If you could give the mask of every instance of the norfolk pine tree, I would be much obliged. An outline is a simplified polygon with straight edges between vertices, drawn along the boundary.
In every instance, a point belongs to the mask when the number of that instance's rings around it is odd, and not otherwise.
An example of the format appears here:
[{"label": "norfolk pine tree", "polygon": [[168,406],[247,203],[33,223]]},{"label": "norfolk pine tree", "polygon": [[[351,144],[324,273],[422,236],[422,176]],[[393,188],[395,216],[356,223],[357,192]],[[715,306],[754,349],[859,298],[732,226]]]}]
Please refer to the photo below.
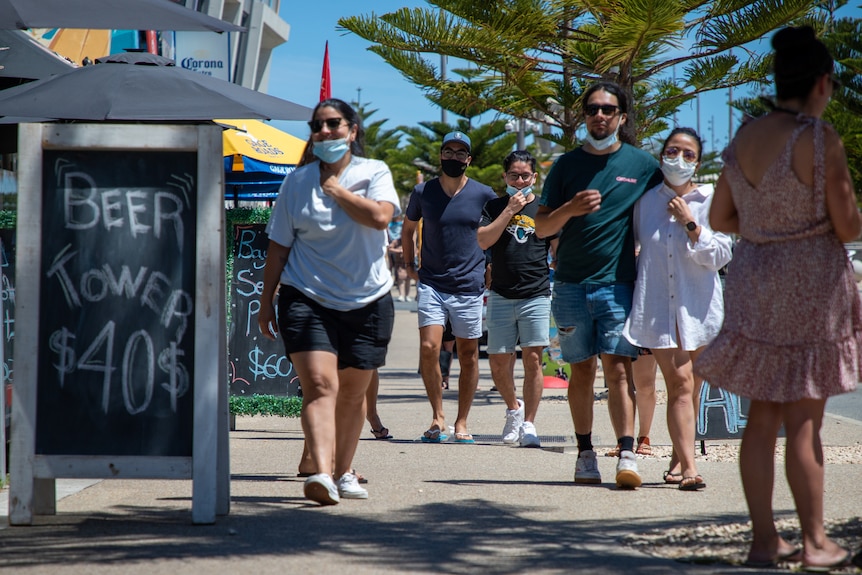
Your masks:
[{"label": "norfolk pine tree", "polygon": [[[584,89],[597,80],[617,81],[633,97],[636,105],[627,122],[629,133],[621,136],[633,143],[643,142],[668,128],[667,121],[680,106],[700,93],[760,81],[768,75],[768,54],[756,52],[745,46],[807,14],[817,2],[812,0],[584,0],[428,0],[429,8],[403,8],[389,14],[342,17],[339,26],[373,43],[369,48],[421,89],[432,102],[467,118],[489,111],[543,122],[559,130],[547,137],[570,149],[576,142],[576,130],[583,121],[579,99]],[[470,63],[469,69],[453,70],[456,76],[443,78],[438,66],[440,54]]]}]

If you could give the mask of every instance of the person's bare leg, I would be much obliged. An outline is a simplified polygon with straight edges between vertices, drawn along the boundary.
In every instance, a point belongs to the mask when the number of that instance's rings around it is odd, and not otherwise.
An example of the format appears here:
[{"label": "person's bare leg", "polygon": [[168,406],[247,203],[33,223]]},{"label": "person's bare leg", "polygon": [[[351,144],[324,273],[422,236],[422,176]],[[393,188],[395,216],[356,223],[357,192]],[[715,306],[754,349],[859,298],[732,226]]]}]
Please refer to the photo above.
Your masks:
[{"label": "person's bare leg", "polygon": [[534,423],[542,396],[544,384],[544,378],[542,372],[542,357],[543,347],[527,347],[522,349],[522,362],[524,367],[525,375],[523,387],[523,398],[525,409],[524,421]]},{"label": "person's bare leg", "polygon": [[377,431],[381,431],[384,427],[380,419],[377,408],[377,404],[379,391],[379,372],[375,369],[372,374],[365,396],[365,403],[366,407],[365,412],[367,422],[370,424],[372,432]]},{"label": "person's bare leg", "polygon": [[656,407],[656,361],[654,355],[641,355],[632,364],[632,371],[635,389],[636,412],[638,420],[638,437],[649,437]]},{"label": "person's bare leg", "polygon": [[602,354],[602,363],[605,380],[608,390],[608,408],[612,425],[617,439],[627,436],[634,437],[634,389],[629,384],[631,377],[631,359],[625,356]]},{"label": "person's bare leg", "polygon": [[694,384],[691,361],[689,352],[678,349],[654,349],[653,354],[662,372],[667,388],[668,395],[667,416],[667,424],[674,451],[679,463],[679,467],[684,478],[697,477],[697,469],[694,454],[695,421],[692,406],[692,391]]},{"label": "person's bare leg", "polygon": [[489,354],[488,358],[493,382],[509,410],[517,410],[519,406],[517,399],[512,368],[511,358],[516,354],[513,353],[502,353],[498,354]]},{"label": "person's bare leg", "polygon": [[363,405],[367,388],[375,370],[362,370],[351,368],[339,370],[339,386],[335,414],[335,474],[336,478],[352,470],[352,463],[358,443],[364,420]]},{"label": "person's bare leg", "polygon": [[739,463],[743,487],[752,523],[752,542],[747,559],[752,562],[773,561],[781,551],[782,542],[787,545],[779,536],[775,526],[772,503],[774,482],[774,464],[776,437],[782,422],[781,405],[776,403],[751,400],[747,422],[740,448]]},{"label": "person's bare leg", "polygon": [[834,564],[844,558],[847,551],[826,536],[824,525],[824,463],[820,433],[826,400],[804,399],[799,401],[782,405],[783,418],[786,434],[786,473],[789,485],[794,498],[802,532],[804,552],[803,559],[804,564],[810,566],[825,566]]},{"label": "person's bare leg", "polygon": [[441,374],[439,362],[440,348],[444,329],[444,325],[430,325],[419,328],[420,338],[420,370],[427,396],[432,408],[432,420],[429,430],[439,429],[442,434],[446,431],[443,407],[441,381]]},{"label": "person's bare leg", "polygon": [[458,384],[458,412],[454,426],[455,434],[464,434],[468,433],[467,419],[469,414],[478,384],[479,378],[478,355],[478,339],[467,339],[456,337],[456,344],[460,369]]},{"label": "person's bare leg", "polygon": [[568,402],[573,423],[576,434],[585,435],[591,433],[593,422],[594,388],[597,365],[597,358],[594,356],[582,362],[570,364],[571,376],[568,385]]},{"label": "person's bare leg", "polygon": [[[311,351],[291,354],[291,360],[302,383],[303,393],[303,404],[301,420],[313,472],[332,474],[333,461],[332,456],[335,450],[336,438],[336,407],[339,388],[337,358],[333,353],[321,351]],[[361,414],[361,401],[358,409]]]}]

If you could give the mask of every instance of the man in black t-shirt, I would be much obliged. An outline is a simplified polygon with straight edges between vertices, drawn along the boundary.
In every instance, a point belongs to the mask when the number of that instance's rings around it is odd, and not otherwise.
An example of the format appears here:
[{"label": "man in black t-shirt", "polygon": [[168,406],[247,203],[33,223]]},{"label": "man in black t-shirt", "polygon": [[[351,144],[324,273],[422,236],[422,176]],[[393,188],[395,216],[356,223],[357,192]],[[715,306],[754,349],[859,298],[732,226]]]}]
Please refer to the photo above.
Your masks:
[{"label": "man in black t-shirt", "polygon": [[[523,447],[541,447],[534,421],[543,391],[542,352],[549,344],[550,288],[548,257],[549,241],[536,235],[535,216],[538,210],[538,197],[531,191],[537,176],[535,169],[536,161],[527,151],[511,152],[504,160],[504,178],[507,184],[507,195],[490,201],[485,205],[477,234],[479,247],[491,250],[491,281],[487,312],[489,362],[494,383],[507,405],[503,437],[505,443],[519,443]],[[522,401],[517,398],[513,374],[514,354],[520,341],[525,375]]]}]

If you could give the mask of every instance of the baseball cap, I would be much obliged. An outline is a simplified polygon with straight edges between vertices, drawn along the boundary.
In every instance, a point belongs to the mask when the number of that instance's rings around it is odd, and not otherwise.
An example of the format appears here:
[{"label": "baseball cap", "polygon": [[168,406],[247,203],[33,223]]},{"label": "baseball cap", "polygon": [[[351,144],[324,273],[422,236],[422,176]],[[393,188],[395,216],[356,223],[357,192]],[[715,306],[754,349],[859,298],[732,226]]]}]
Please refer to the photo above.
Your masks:
[{"label": "baseball cap", "polygon": [[470,139],[467,135],[462,132],[458,131],[454,131],[445,135],[441,145],[441,149],[448,143],[452,142],[456,142],[466,146],[468,154],[471,152],[471,143]]}]

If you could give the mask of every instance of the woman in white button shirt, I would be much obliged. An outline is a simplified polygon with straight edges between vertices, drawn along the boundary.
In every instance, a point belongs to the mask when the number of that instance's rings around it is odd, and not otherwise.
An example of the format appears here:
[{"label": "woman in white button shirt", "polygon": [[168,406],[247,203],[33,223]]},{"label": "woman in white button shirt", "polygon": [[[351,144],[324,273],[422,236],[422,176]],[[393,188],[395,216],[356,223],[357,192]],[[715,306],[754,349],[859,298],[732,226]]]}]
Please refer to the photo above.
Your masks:
[{"label": "woman in white button shirt", "polygon": [[665,379],[668,394],[667,423],[674,450],[670,467],[664,479],[669,483],[678,483],[680,490],[698,490],[706,486],[703,478],[698,474],[694,456],[695,434],[695,391],[699,391],[701,380],[696,383],[691,364],[703,348],[717,335],[723,320],[723,295],[717,271],[731,260],[731,237],[709,229],[708,217],[713,191],[712,184],[697,184],[691,180],[700,165],[703,144],[696,132],[689,128],[675,128],[665,142],[660,159],[664,182],[645,193],[634,208],[634,230],[636,242],[640,247],[632,310],[625,326],[624,335],[632,344],[651,350]]}]

